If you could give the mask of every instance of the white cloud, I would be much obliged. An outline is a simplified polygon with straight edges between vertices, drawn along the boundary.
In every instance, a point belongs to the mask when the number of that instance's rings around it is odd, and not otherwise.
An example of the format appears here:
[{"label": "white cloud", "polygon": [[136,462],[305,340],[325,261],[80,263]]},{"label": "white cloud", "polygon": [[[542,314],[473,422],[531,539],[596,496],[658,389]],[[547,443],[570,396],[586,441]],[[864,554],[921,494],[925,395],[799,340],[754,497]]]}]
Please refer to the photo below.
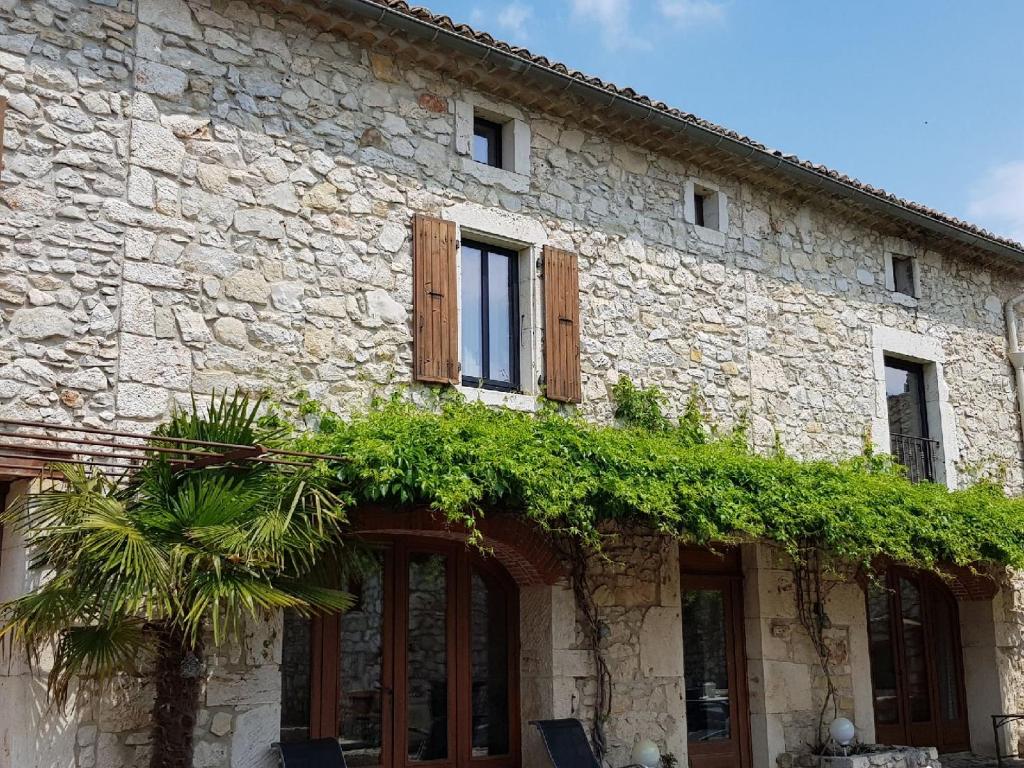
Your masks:
[{"label": "white cloud", "polygon": [[659,9],[662,15],[682,26],[693,26],[712,23],[719,23],[725,20],[725,6],[713,0],[659,0]]},{"label": "white cloud", "polygon": [[601,28],[603,44],[613,50],[629,47],[647,47],[647,42],[639,37],[635,37],[631,31],[631,0],[571,0],[572,13],[576,18],[594,22]]},{"label": "white cloud", "polygon": [[517,2],[513,2],[504,7],[499,13],[497,19],[498,26],[512,34],[521,38],[527,35],[526,23],[529,21],[533,13],[533,9],[529,6]]},{"label": "white cloud", "polygon": [[995,232],[1024,242],[1024,161],[1006,163],[991,169],[973,187],[970,191],[968,214],[977,223]]},{"label": "white cloud", "polygon": [[471,24],[481,28],[500,32],[514,39],[522,40],[528,37],[528,31],[527,24],[533,16],[533,8],[523,3],[514,1],[501,4],[497,13],[493,15],[478,8],[474,9],[470,17]]}]

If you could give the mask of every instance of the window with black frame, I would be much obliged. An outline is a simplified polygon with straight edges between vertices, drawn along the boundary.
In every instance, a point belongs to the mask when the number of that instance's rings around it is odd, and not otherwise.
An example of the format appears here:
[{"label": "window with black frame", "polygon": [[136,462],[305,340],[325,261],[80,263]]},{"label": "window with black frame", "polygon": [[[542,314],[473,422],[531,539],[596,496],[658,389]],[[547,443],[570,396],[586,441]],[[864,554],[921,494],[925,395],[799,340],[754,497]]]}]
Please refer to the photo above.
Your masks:
[{"label": "window with black frame", "polygon": [[895,358],[885,357],[886,396],[892,456],[907,468],[910,479],[916,481],[935,479],[934,465],[936,441],[930,439],[925,389],[925,372],[922,364]]},{"label": "window with black frame", "polygon": [[516,391],[519,387],[519,370],[518,255],[513,251],[476,242],[463,241],[461,249],[461,299],[460,303],[462,380],[464,385],[506,391]]},{"label": "window with black frame", "polygon": [[474,118],[473,159],[484,164],[499,168],[503,167],[502,126],[495,122],[479,117]]}]

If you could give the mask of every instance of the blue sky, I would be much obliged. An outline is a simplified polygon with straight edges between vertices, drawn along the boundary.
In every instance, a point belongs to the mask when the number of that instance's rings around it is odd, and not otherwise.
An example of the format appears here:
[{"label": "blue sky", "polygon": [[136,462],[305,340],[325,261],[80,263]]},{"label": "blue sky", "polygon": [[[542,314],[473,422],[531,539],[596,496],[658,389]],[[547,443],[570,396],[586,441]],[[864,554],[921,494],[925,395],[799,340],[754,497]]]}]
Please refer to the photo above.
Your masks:
[{"label": "blue sky", "polygon": [[869,183],[1024,241],[1024,0],[608,0],[420,0],[436,12],[445,13],[504,39],[719,123],[774,147],[829,166]]}]

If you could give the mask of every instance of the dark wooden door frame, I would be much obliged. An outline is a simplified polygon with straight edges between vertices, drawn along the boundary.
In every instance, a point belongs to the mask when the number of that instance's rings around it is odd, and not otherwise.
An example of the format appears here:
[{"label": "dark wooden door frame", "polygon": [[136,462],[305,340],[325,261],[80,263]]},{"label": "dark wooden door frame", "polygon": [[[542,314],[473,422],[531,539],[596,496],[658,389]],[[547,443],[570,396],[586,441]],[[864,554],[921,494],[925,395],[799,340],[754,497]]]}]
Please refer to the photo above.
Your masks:
[{"label": "dark wooden door frame", "polygon": [[[380,546],[383,557],[383,607],[381,705],[382,754],[380,768],[518,768],[521,764],[521,734],[519,680],[519,597],[516,583],[496,561],[475,555],[464,543],[426,536],[375,536],[373,543]],[[446,645],[448,688],[448,757],[440,760],[416,761],[408,758],[407,691],[406,669],[408,645],[408,562],[411,553],[438,553],[446,556]],[[503,590],[507,600],[509,755],[473,758],[472,753],[472,684],[469,653],[471,633],[470,615],[471,581],[474,568],[490,576]],[[315,617],[311,624],[311,738],[338,737],[341,694],[340,685],[340,616]]]},{"label": "dark wooden door frame", "polygon": [[[895,670],[898,723],[875,723],[876,741],[883,743],[908,743],[915,746],[935,746],[942,752],[966,751],[970,749],[970,736],[964,675],[963,654],[958,605],[951,591],[934,575],[898,566],[891,566],[886,570],[884,581],[887,592],[887,608]],[[909,693],[907,688],[906,649],[902,618],[903,612],[899,583],[901,578],[911,581],[919,589],[924,640],[924,651],[930,710],[930,720],[920,723],[912,723],[909,708]],[[956,691],[959,703],[960,718],[954,720],[943,720],[940,710],[939,684],[935,659],[935,645],[939,631],[947,631],[951,634]],[[952,627],[932,627],[936,600],[946,602]],[[870,621],[870,596],[865,588],[866,605]]]},{"label": "dark wooden door frame", "polygon": [[750,715],[743,605],[743,581],[740,549],[733,547],[715,553],[705,549],[680,547],[680,598],[689,589],[721,590],[725,599],[726,624],[727,666],[730,683],[730,723],[733,729],[731,739],[718,742],[687,742],[687,749],[691,768],[749,768],[751,761]]}]

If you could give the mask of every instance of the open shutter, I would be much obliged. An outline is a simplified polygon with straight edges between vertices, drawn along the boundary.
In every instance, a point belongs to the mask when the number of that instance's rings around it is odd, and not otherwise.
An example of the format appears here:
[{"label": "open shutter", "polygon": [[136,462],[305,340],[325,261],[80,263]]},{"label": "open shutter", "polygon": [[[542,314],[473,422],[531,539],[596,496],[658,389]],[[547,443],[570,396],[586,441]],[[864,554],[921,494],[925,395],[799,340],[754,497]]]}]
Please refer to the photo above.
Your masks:
[{"label": "open shutter", "polygon": [[582,392],[580,366],[580,345],[578,263],[576,254],[555,248],[545,246],[543,254],[543,270],[545,313],[545,337],[546,395],[549,399],[565,402],[582,402]]},{"label": "open shutter", "polygon": [[414,379],[427,382],[454,383],[459,382],[459,373],[455,222],[417,215],[414,220],[413,269],[414,291]]},{"label": "open shutter", "polygon": [[4,135],[4,126],[8,104],[6,97],[0,96],[0,171],[2,171],[4,167],[4,149],[3,145]]}]

